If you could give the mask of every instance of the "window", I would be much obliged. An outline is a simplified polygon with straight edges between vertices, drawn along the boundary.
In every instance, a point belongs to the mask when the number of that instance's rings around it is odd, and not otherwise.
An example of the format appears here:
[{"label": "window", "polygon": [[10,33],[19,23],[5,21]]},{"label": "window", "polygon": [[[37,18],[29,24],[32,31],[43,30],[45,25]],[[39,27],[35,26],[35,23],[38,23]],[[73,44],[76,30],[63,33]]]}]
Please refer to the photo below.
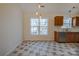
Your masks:
[{"label": "window", "polygon": [[48,19],[31,19],[31,34],[34,35],[47,35],[48,33]]},{"label": "window", "polygon": [[64,18],[63,28],[71,28],[72,26],[72,18]]}]

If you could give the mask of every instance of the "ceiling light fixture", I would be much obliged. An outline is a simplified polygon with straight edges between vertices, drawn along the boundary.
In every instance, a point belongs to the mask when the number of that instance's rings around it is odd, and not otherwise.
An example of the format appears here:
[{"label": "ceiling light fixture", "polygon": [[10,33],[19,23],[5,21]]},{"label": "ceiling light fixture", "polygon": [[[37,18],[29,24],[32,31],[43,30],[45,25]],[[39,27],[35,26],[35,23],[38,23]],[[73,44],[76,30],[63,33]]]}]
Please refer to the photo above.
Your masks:
[{"label": "ceiling light fixture", "polygon": [[38,6],[39,10],[41,7],[40,3]]},{"label": "ceiling light fixture", "polygon": [[39,18],[41,19],[42,17],[40,14]]},{"label": "ceiling light fixture", "polygon": [[40,2],[37,6],[38,8],[35,13],[35,15],[39,17],[41,20],[42,17],[40,13],[38,12],[40,8],[46,7],[42,4]]},{"label": "ceiling light fixture", "polygon": [[40,2],[38,5],[39,10],[41,8],[42,8],[46,7],[42,4]]},{"label": "ceiling light fixture", "polygon": [[36,16],[37,15],[40,13],[36,12]]}]

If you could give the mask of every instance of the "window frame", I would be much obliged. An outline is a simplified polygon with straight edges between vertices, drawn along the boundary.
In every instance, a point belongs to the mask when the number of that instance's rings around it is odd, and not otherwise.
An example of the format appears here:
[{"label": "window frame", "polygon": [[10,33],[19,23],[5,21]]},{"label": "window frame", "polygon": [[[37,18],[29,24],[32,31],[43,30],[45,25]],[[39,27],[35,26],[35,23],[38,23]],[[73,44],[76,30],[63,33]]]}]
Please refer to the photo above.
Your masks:
[{"label": "window frame", "polygon": [[[64,28],[72,28],[72,18],[67,17],[69,18],[64,18],[63,25],[64,26],[66,27]],[[68,21],[68,22],[67,23],[67,21]]]},{"label": "window frame", "polygon": [[[39,24],[38,26],[32,26],[32,23],[31,26],[32,27],[29,29],[33,30],[31,29],[33,27],[37,27],[38,29],[38,34],[36,34],[37,35],[48,35],[48,19],[46,19],[47,25],[45,26],[40,26],[40,22],[41,24],[40,20],[44,20],[43,19],[31,18],[30,20],[30,24],[32,21],[32,19],[37,19]],[[47,34],[39,34],[41,33],[41,29],[39,29],[43,27],[47,27]],[[31,33],[31,35],[35,35],[35,34],[32,33],[32,30]]]}]

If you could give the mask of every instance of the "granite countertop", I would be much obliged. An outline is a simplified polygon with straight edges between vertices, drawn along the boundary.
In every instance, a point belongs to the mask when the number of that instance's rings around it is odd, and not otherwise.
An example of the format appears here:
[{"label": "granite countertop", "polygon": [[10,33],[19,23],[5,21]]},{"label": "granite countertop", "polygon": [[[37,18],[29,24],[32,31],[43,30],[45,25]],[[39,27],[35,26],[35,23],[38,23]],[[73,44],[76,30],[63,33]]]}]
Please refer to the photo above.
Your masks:
[{"label": "granite countertop", "polygon": [[67,29],[63,30],[62,29],[60,30],[54,30],[57,32],[79,32],[79,30],[69,30],[71,29],[65,30]]},{"label": "granite countertop", "polygon": [[54,31],[57,32],[78,32],[76,31]]}]

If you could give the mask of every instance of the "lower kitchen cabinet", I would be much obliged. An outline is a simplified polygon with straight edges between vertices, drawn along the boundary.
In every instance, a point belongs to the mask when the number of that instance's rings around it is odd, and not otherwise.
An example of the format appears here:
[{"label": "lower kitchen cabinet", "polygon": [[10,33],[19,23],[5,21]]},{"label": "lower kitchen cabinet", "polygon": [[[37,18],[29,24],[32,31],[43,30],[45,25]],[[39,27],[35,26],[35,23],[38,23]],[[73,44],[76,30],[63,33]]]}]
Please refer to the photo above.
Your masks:
[{"label": "lower kitchen cabinet", "polygon": [[54,34],[54,38],[56,42],[66,42],[66,33],[64,32],[56,32],[55,30]]},{"label": "lower kitchen cabinet", "polygon": [[55,30],[54,34],[56,35],[54,35],[56,43],[57,42],[66,42],[71,43],[75,43],[79,42],[79,33],[77,32],[56,32]]},{"label": "lower kitchen cabinet", "polygon": [[72,32],[67,32],[66,39],[67,42],[73,42],[75,40],[73,38],[74,36]]},{"label": "lower kitchen cabinet", "polygon": [[74,38],[75,41],[78,42],[79,42],[79,33],[75,33]]},{"label": "lower kitchen cabinet", "polygon": [[54,33],[54,37],[55,41],[59,42],[58,38],[59,40],[59,33],[55,31]]}]

